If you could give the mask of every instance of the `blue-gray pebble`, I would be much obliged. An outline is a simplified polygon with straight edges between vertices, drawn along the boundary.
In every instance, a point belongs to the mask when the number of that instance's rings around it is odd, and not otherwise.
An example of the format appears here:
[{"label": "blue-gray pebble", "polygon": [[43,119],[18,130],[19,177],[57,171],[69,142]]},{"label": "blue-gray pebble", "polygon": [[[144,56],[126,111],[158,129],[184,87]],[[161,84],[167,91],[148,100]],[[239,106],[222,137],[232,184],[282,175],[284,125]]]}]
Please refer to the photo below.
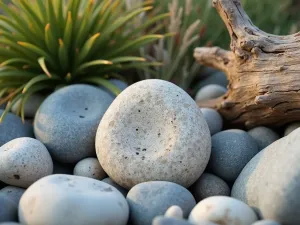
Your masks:
[{"label": "blue-gray pebble", "polygon": [[195,101],[201,101],[213,99],[217,98],[225,94],[227,90],[227,89],[219,85],[215,84],[212,84],[205,86],[200,89],[196,94],[195,99]]},{"label": "blue-gray pebble", "polygon": [[106,183],[109,184],[114,187],[119,191],[126,197],[126,196],[128,192],[128,190],[122,187],[116,183],[109,177],[108,177],[106,178],[105,178],[102,180],[101,181]]},{"label": "blue-gray pebble", "polygon": [[274,142],[280,138],[278,134],[274,131],[269,128],[261,126],[252,129],[248,131],[248,133],[256,142],[258,146],[259,150],[261,150],[263,149]]},{"label": "blue-gray pebble", "polygon": [[231,129],[220,132],[212,136],[212,150],[210,159],[209,163],[209,167],[213,173],[226,181],[233,182],[238,176],[246,164],[259,152],[258,147],[254,139],[246,132],[242,130],[235,129]]},{"label": "blue-gray pebble", "polygon": [[152,225],[194,225],[186,220],[174,218],[166,217],[162,216],[158,216],[153,219]]},{"label": "blue-gray pebble", "polygon": [[282,225],[272,220],[260,220],[262,221],[258,221],[252,224],[253,225]]},{"label": "blue-gray pebble", "polygon": [[17,221],[18,209],[16,204],[8,198],[2,193],[0,193],[0,222],[8,222]]},{"label": "blue-gray pebble", "polygon": [[40,107],[36,114],[34,125],[34,131],[36,138],[46,145],[47,148],[54,159],[62,163],[76,163],[82,159],[91,156],[95,156],[95,136],[100,121],[113,99],[107,92],[99,88],[90,85],[80,84],[75,84],[60,89],[47,97]]},{"label": "blue-gray pebble", "polygon": [[123,81],[122,81],[118,79],[113,78],[113,79],[108,80],[122,91],[126,89],[128,86],[128,84]]},{"label": "blue-gray pebble", "polygon": [[[1,146],[14,139],[21,137],[33,137],[33,126],[25,121],[24,125],[21,119],[21,118],[11,113],[8,113],[0,125],[0,146]],[[4,110],[0,110],[0,115],[2,114]]]},{"label": "blue-gray pebble", "polygon": [[203,114],[206,121],[208,125],[211,135],[213,135],[221,131],[223,127],[223,120],[221,116],[216,110],[209,108],[201,108],[202,114]]},{"label": "blue-gray pebble", "polygon": [[25,189],[23,188],[12,186],[8,186],[4,187],[4,188],[0,190],[0,193],[4,194],[8,198],[12,201],[17,205],[18,205],[21,198],[25,191]]},{"label": "blue-gray pebble", "polygon": [[156,216],[163,215],[167,210],[171,206],[176,205],[180,207],[183,211],[184,217],[187,217],[193,208],[197,204],[192,194],[185,188],[175,183],[170,182],[166,181],[150,181],[135,185],[129,192],[127,195],[127,199],[130,209],[130,222],[134,225],[151,225],[152,221]]},{"label": "blue-gray pebble", "polygon": [[217,72],[212,72],[211,75],[210,75],[204,79],[199,83],[199,88],[201,88],[207,85],[212,84],[217,84],[225,88],[227,87],[228,83],[229,83],[227,78],[225,74],[225,73],[219,71]]}]

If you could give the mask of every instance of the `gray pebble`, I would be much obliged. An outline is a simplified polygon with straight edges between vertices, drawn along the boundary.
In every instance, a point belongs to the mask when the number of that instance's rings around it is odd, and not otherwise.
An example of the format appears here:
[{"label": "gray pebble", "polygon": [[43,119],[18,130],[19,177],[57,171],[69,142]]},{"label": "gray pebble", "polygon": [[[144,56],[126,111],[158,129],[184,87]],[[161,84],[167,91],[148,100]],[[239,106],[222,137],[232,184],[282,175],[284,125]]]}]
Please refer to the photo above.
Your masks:
[{"label": "gray pebble", "polygon": [[209,108],[201,108],[201,110],[208,125],[211,135],[213,135],[221,131],[223,126],[223,121],[222,117],[216,110]]},{"label": "gray pebble", "polygon": [[12,201],[17,205],[18,205],[21,198],[25,191],[25,189],[13,186],[8,186],[0,190],[0,193],[3,193],[4,194]]},{"label": "gray pebble", "polygon": [[219,72],[214,72],[209,75],[208,76],[208,77],[202,80],[201,81],[199,84],[199,88],[201,88],[207,85],[213,84],[217,84],[225,88],[227,87],[228,83],[229,83],[227,78],[225,74],[225,73],[218,71]]},{"label": "gray pebble", "polygon": [[101,166],[97,158],[89,157],[90,158],[86,158],[78,162],[75,167],[74,170],[73,174],[78,176],[82,176],[100,180],[101,180],[108,176],[107,175]]},{"label": "gray pebble", "polygon": [[108,80],[122,91],[126,89],[128,86],[128,84],[123,81],[119,80],[120,79],[116,79],[112,78],[114,79],[110,79]]},{"label": "gray pebble", "polygon": [[105,178],[101,181],[104,182],[108,184],[109,184],[114,187],[119,191],[126,197],[127,196],[128,190],[122,187],[113,181],[111,178],[107,177],[108,178]]},{"label": "gray pebble", "polygon": [[208,173],[203,173],[199,179],[194,183],[190,189],[196,200],[198,202],[206,198],[213,196],[230,196],[230,189],[228,185],[225,181],[218,177],[212,174]]},{"label": "gray pebble", "polygon": [[36,115],[34,123],[34,131],[38,140],[45,144],[53,158],[62,163],[76,163],[84,158],[95,155],[95,134],[100,121],[103,115],[113,100],[113,98],[105,91],[99,88],[90,85],[80,84],[76,84],[62,88],[48,96],[39,109]]},{"label": "gray pebble", "polygon": [[169,207],[165,213],[165,215],[164,213],[165,217],[170,217],[180,219],[184,218],[183,217],[183,213],[182,209],[178,206],[176,205],[172,205],[174,206]]},{"label": "gray pebble", "polygon": [[[40,95],[31,95],[27,101],[25,105],[24,110],[25,117],[33,118],[35,115],[38,109],[41,104],[45,99],[47,97]],[[11,110],[13,113],[17,113],[21,104],[21,98],[20,100],[16,102],[13,106]]]},{"label": "gray pebble", "polygon": [[195,97],[195,101],[200,101],[214,99],[219,97],[223,95],[227,92],[227,89],[219,85],[215,84],[212,84],[205,86],[200,89],[197,93]]},{"label": "gray pebble", "polygon": [[162,216],[158,216],[153,219],[152,225],[194,225],[186,220],[175,218],[166,217]]},{"label": "gray pebble", "polygon": [[280,225],[280,224],[274,221],[270,220],[260,220],[262,221],[258,221],[252,224],[253,225]]},{"label": "gray pebble", "polygon": [[252,129],[248,131],[248,133],[256,142],[258,146],[259,150],[261,150],[263,149],[280,138],[278,134],[272,130],[266,127],[260,126],[262,127],[257,127]]},{"label": "gray pebble", "polygon": [[183,187],[177,184],[171,182],[163,181],[151,181],[138,184],[131,189],[127,195],[127,200],[129,204],[130,210],[130,222],[134,225],[151,225],[152,221],[156,216],[163,215],[167,210],[171,206],[176,205],[180,207],[183,211],[184,217],[187,217],[193,208],[196,204],[195,199],[189,191]]},{"label": "gray pebble", "polygon": [[[0,139],[0,146],[1,146],[10,141],[17,138],[22,137],[33,137],[33,126],[28,123],[23,124],[21,118],[11,113],[8,113],[5,118],[0,125],[0,134],[1,132]],[[4,110],[0,110],[0,114],[1,116]]]},{"label": "gray pebble", "polygon": [[17,215],[18,209],[16,204],[8,198],[7,197],[4,193],[0,193],[0,222],[6,222],[17,221]]},{"label": "gray pebble", "polygon": [[256,143],[254,139],[246,132],[242,130],[233,129],[220,132],[212,136],[212,151],[209,163],[209,167],[213,173],[226,181],[233,182],[238,176],[244,167],[259,151]]},{"label": "gray pebble", "polygon": [[285,129],[284,134],[284,136],[286,136],[293,132],[295,130],[299,128],[300,126],[300,122],[294,122],[296,123],[292,123],[288,125]]},{"label": "gray pebble", "polygon": [[169,82],[156,79],[151,79],[138,82],[125,89],[114,101],[106,112],[101,121],[96,136],[96,149],[99,162],[108,175],[111,178],[120,185],[128,189],[139,183],[151,180],[165,180],[174,182],[186,187],[190,186],[200,177],[207,165],[209,159],[211,148],[211,138],[208,126],[199,108],[195,102],[184,90]]},{"label": "gray pebble", "polygon": [[11,141],[0,147],[0,180],[8,184],[15,186],[26,188],[39,179],[45,176],[52,174],[53,170],[53,163],[50,155],[46,147],[39,141],[32,138],[24,137],[22,138],[18,138]]}]

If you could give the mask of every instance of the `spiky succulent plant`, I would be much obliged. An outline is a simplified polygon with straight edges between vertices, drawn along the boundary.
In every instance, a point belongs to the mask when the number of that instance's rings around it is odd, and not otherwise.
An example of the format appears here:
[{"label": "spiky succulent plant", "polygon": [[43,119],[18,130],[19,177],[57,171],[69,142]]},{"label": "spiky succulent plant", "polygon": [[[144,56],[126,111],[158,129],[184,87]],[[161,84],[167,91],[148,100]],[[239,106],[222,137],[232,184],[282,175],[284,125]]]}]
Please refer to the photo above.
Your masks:
[{"label": "spiky succulent plant", "polygon": [[136,5],[129,10],[125,9],[123,0],[13,0],[9,6],[1,2],[0,5],[5,14],[0,16],[0,105],[7,102],[7,107],[2,115],[1,120],[17,101],[21,101],[19,112],[24,120],[24,106],[31,95],[38,92],[46,90],[53,91],[56,87],[76,83],[89,83],[97,85],[102,85],[117,95],[118,89],[109,82],[106,78],[110,76],[118,76],[123,71],[127,69],[144,67],[152,64],[136,54],[137,50],[141,47],[163,37],[163,35],[151,34],[140,35],[164,16],[159,15],[133,29],[129,25],[134,19],[152,8],[151,2],[146,1]]}]

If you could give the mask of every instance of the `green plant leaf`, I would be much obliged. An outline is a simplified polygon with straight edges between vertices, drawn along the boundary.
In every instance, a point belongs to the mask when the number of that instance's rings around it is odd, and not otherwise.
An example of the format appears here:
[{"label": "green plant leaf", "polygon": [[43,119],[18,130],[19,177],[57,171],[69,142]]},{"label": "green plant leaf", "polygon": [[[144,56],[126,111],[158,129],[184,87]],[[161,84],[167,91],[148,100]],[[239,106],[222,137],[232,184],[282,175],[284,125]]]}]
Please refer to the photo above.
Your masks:
[{"label": "green plant leaf", "polygon": [[39,75],[33,78],[27,83],[26,84],[23,89],[22,92],[22,93],[26,93],[32,86],[40,82],[45,81],[57,81],[61,80],[61,78],[55,75],[51,75],[53,76],[50,78],[45,74],[40,74],[42,75]]},{"label": "green plant leaf", "polygon": [[111,83],[107,80],[100,77],[91,77],[87,78],[80,80],[83,82],[87,82],[92,83],[103,86],[109,90],[110,91],[117,96],[118,95],[119,95],[121,91],[120,90],[120,89],[115,86],[115,85]]}]

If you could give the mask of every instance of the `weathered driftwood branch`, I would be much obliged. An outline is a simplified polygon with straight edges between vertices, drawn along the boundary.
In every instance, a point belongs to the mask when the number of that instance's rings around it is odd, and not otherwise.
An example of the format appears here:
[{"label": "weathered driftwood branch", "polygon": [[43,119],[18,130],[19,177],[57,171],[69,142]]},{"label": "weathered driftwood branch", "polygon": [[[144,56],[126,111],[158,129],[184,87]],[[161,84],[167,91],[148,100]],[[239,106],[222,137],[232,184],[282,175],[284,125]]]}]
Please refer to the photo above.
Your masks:
[{"label": "weathered driftwood branch", "polygon": [[222,18],[228,30],[231,37],[231,51],[226,51],[217,47],[209,48],[196,48],[194,55],[197,61],[202,64],[220,69],[226,73],[229,81],[228,92],[220,98],[204,102],[197,102],[200,107],[216,107],[228,121],[234,124],[243,124],[249,127],[260,125],[266,125],[279,126],[292,121],[300,120],[300,33],[286,36],[279,36],[266,33],[262,31],[253,24],[243,9],[239,0],[213,0],[213,4]]}]

